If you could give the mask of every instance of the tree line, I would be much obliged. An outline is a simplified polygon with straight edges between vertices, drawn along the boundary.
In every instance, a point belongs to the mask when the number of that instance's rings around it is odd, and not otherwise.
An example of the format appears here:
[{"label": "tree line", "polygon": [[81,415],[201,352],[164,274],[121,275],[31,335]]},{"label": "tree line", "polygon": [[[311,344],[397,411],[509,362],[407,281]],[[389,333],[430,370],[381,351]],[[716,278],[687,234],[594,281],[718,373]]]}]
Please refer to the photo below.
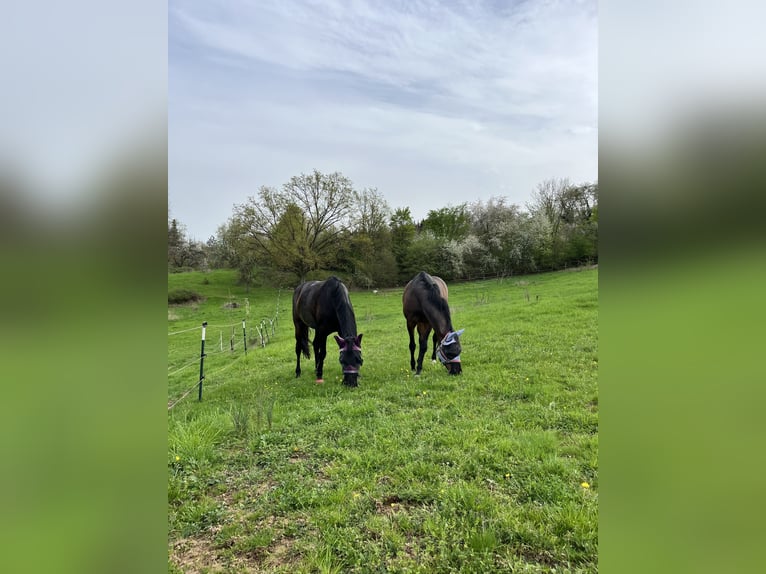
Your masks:
[{"label": "tree line", "polygon": [[237,268],[242,282],[249,285],[257,276],[281,284],[296,284],[312,277],[323,278],[332,271],[355,287],[372,288],[402,285],[421,269],[449,280],[465,280],[554,270],[598,261],[598,183],[571,184],[568,179],[551,179],[541,182],[523,208],[502,197],[432,209],[422,221],[415,221],[408,206],[392,209],[375,188],[356,189],[348,178],[337,172],[326,174],[317,171],[293,177],[280,188],[262,186],[256,195],[234,206],[232,215],[205,244],[188,240],[181,224],[174,219],[168,221],[168,270],[215,268]]}]

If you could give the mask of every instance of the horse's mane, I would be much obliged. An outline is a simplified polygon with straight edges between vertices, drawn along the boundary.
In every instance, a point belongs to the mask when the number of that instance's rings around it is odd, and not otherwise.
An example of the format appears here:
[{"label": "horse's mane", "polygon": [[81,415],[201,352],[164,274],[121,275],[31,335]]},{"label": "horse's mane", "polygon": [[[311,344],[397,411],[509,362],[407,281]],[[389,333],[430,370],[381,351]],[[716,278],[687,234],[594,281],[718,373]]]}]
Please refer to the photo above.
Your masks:
[{"label": "horse's mane", "polygon": [[348,294],[347,290],[339,278],[335,276],[331,276],[325,281],[328,288],[328,294],[331,298],[338,320],[340,327],[340,333],[341,337],[357,336],[357,329],[354,312]]},{"label": "horse's mane", "polygon": [[438,286],[431,276],[422,271],[420,274],[420,280],[425,287],[427,295],[428,302],[432,304],[446,319],[448,328],[452,326],[450,311],[448,303],[442,296]]}]

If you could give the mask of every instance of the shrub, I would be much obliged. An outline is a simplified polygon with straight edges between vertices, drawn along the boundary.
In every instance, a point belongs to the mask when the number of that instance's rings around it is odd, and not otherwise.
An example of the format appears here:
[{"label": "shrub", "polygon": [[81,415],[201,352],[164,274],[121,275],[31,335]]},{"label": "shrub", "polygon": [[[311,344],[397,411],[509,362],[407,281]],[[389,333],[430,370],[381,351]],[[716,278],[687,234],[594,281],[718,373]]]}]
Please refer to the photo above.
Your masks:
[{"label": "shrub", "polygon": [[195,302],[200,300],[203,298],[200,294],[188,289],[176,289],[168,292],[168,304],[180,304],[190,302]]}]

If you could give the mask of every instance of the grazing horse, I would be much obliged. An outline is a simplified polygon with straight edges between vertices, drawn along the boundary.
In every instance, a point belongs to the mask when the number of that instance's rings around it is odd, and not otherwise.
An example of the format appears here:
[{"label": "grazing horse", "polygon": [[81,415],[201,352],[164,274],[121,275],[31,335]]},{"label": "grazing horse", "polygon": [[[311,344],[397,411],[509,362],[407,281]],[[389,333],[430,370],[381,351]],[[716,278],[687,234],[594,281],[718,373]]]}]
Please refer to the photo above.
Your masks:
[{"label": "grazing horse", "polygon": [[[455,331],[452,325],[448,301],[448,288],[442,279],[420,271],[405,287],[403,295],[403,312],[406,319],[410,342],[411,369],[416,371],[416,375],[420,375],[424,356],[427,349],[429,334],[433,328],[433,349],[431,358],[434,362],[437,358],[448,370],[450,375],[456,375],[462,372],[460,356],[461,348],[459,337],[464,330]],[[419,334],[419,351],[417,365],[414,357],[415,345],[414,332],[416,326]]]},{"label": "grazing horse", "polygon": [[315,332],[313,343],[317,383],[323,383],[323,365],[326,354],[326,343],[328,335],[336,331],[335,339],[340,349],[340,361],[343,371],[343,384],[356,387],[359,369],[363,362],[361,355],[362,334],[357,335],[357,329],[354,312],[346,286],[334,275],[324,281],[311,281],[305,282],[296,287],[293,297],[293,318],[295,329],[297,363],[295,372],[297,377],[301,375],[300,358],[301,352],[308,359],[310,355],[308,340],[309,328],[313,328]]}]

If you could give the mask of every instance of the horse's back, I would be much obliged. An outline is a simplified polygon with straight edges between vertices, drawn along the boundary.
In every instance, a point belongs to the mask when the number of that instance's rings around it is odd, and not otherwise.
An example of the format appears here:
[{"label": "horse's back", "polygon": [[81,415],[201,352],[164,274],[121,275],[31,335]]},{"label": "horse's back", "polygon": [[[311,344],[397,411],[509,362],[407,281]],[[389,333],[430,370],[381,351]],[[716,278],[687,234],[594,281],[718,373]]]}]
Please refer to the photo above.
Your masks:
[{"label": "horse's back", "polygon": [[403,309],[403,314],[407,317],[418,315],[422,315],[424,307],[428,305],[429,293],[434,290],[438,291],[439,296],[446,302],[448,299],[448,289],[446,284],[440,277],[431,275],[422,270],[411,280],[405,286],[402,297]]},{"label": "horse's back", "polygon": [[320,329],[326,332],[342,331],[356,335],[356,326],[354,313],[347,287],[337,276],[331,276],[324,280],[308,281],[299,285],[294,291],[293,304],[293,317],[295,322],[301,321],[315,330]]},{"label": "horse's back", "polygon": [[448,289],[446,283],[439,276],[431,275],[424,271],[420,271],[416,276],[405,285],[403,297],[405,297],[416,289],[418,284],[421,284],[425,287],[431,287],[435,286],[438,290],[441,296],[446,300],[448,296]]},{"label": "horse's back", "polygon": [[314,328],[313,313],[313,309],[318,290],[317,285],[322,281],[307,281],[298,285],[295,289],[293,295],[293,318],[294,322],[301,321],[310,327]]}]

